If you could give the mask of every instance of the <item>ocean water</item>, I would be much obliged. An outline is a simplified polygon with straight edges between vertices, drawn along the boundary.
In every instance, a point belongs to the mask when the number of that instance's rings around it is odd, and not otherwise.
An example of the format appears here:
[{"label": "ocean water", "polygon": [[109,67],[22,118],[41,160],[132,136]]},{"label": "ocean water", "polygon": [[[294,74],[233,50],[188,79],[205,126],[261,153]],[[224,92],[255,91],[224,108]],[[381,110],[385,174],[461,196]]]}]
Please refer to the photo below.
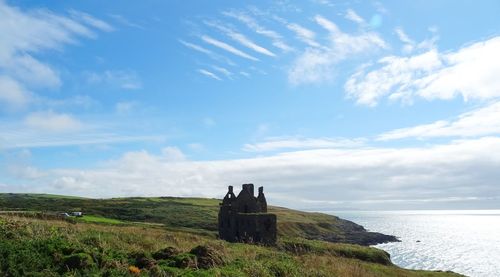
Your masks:
[{"label": "ocean water", "polygon": [[362,225],[368,230],[397,236],[402,242],[381,244],[374,246],[390,253],[392,262],[399,266],[410,269],[441,270],[449,270],[469,276],[482,276],[495,277],[500,276],[500,210],[441,210],[437,211],[337,211],[328,212],[342,218],[347,219]]}]

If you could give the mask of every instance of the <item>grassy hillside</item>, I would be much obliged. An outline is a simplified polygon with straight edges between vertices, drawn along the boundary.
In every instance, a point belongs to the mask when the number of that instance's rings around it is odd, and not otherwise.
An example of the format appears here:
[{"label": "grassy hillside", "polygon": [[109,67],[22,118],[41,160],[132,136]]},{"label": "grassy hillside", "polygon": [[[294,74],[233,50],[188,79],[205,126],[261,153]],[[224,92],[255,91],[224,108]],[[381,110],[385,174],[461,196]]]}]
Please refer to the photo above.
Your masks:
[{"label": "grassy hillside", "polygon": [[[164,224],[167,228],[182,228],[204,232],[211,232],[215,234],[217,230],[217,219],[218,207],[220,200],[215,199],[193,198],[160,197],[152,198],[129,198],[95,199],[82,198],[37,194],[0,194],[0,210],[19,211],[65,212],[74,211],[82,211],[86,214],[130,222],[143,222]],[[366,231],[362,226],[333,216],[319,213],[308,213],[277,207],[270,206],[269,211],[278,215],[278,232],[280,237],[287,237],[313,239],[367,245],[396,240],[394,237]]]},{"label": "grassy hillside", "polygon": [[36,213],[20,213],[14,216],[4,212],[0,217],[0,276],[191,276],[355,276],[460,276],[452,273],[405,270],[392,265],[387,252],[369,247],[302,239],[281,238],[276,246],[268,247],[236,243],[229,243],[215,239],[212,234],[199,234],[188,232],[169,230],[162,226],[139,223],[129,223],[97,217],[90,218],[100,223],[89,223],[83,219],[77,222],[46,218],[39,219]]}]

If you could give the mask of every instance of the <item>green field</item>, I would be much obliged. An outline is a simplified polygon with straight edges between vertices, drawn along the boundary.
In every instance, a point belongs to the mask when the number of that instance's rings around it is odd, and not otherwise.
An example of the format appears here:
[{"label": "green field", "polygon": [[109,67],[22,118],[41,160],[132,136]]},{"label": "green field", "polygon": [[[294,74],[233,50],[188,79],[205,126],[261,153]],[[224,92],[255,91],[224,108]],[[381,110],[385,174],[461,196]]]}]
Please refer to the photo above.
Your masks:
[{"label": "green field", "polygon": [[[0,194],[0,210],[19,211],[34,211],[58,213],[62,212],[81,211],[86,215],[98,216],[106,218],[129,222],[141,222],[162,224],[169,228],[181,228],[194,231],[217,233],[217,214],[220,201],[216,199],[164,197],[144,198],[137,197],[127,198],[96,199],[30,194]],[[279,207],[270,206],[269,211],[278,215],[278,231],[280,236],[323,240],[335,242],[353,243],[367,245],[394,239],[377,233],[366,232],[362,226],[333,216],[319,213],[307,213]]]},{"label": "green field", "polygon": [[[97,200],[93,199],[40,196],[36,195],[0,194],[0,210],[11,212],[0,214],[0,276],[232,276],[326,276],[460,276],[455,273],[405,270],[393,265],[387,253],[375,248],[351,244],[326,242],[334,238],[345,241],[355,241],[358,234],[368,233],[356,225],[352,225],[334,217],[318,213],[308,213],[273,207],[272,211],[278,214],[279,242],[272,246],[264,246],[225,242],[217,239],[214,229],[218,200],[213,199],[151,198],[132,198]],[[57,216],[60,211],[78,211],[86,213],[82,218],[64,218]]]},{"label": "green field", "polygon": [[75,220],[83,222],[92,223],[96,223],[115,224],[124,224],[124,222],[116,219],[106,218],[101,216],[85,215],[83,216],[75,219]]}]

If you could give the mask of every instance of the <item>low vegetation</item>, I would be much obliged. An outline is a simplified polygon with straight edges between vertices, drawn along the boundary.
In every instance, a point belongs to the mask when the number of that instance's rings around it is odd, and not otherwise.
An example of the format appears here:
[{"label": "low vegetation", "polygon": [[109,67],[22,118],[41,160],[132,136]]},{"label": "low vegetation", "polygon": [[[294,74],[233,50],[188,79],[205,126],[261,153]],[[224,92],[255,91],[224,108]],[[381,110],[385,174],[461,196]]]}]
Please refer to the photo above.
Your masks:
[{"label": "low vegetation", "polygon": [[112,222],[89,223],[82,220],[41,219],[33,214],[26,213],[17,215],[0,214],[0,276],[191,276],[431,276],[459,276],[452,273],[405,270],[392,265],[386,252],[373,248],[347,244],[341,244],[297,238],[293,239],[281,238],[276,246],[269,247],[219,241],[211,234],[199,234],[170,230],[157,225],[116,224]]},{"label": "low vegetation", "polygon": [[[213,199],[161,197],[157,198],[135,198],[93,199],[47,195],[21,194],[0,194],[0,276],[312,276],[459,276],[453,273],[405,270],[393,265],[388,253],[378,249],[361,245],[379,241],[392,240],[390,236],[367,232],[362,226],[336,217],[319,213],[309,213],[271,206],[270,211],[278,215],[278,243],[273,246],[264,246],[225,242],[217,239],[216,226],[219,200]],[[83,211],[84,217],[62,217],[61,212]]]}]

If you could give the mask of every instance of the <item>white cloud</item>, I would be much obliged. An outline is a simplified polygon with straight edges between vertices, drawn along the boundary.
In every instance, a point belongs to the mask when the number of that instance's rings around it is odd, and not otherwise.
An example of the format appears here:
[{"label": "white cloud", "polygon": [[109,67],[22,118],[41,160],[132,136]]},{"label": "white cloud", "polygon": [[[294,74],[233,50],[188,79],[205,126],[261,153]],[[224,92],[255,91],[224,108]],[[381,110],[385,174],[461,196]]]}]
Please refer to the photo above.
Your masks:
[{"label": "white cloud", "polygon": [[87,24],[88,25],[106,32],[110,32],[115,30],[114,29],[111,25],[104,21],[96,18],[90,15],[89,14],[74,10],[69,11],[73,16],[75,19],[80,20]]},{"label": "white cloud", "polygon": [[244,35],[233,30],[232,29],[222,25],[221,23],[210,21],[205,21],[205,24],[219,30],[229,37],[235,41],[248,48],[258,53],[269,56],[273,57],[277,56],[276,55],[267,49],[259,45],[252,41]]},{"label": "white cloud", "polygon": [[183,40],[178,41],[186,47],[199,52],[203,53],[207,55],[214,60],[224,62],[232,66],[235,66],[236,64],[226,57],[217,54],[199,45],[193,43],[187,42]]},{"label": "white cloud", "polygon": [[36,88],[59,88],[62,82],[57,71],[47,64],[39,60],[35,55],[48,50],[61,50],[64,45],[76,43],[78,37],[96,38],[95,29],[104,29],[109,26],[105,22],[92,17],[90,15],[78,16],[78,20],[65,16],[55,14],[45,9],[34,9],[27,11],[9,5],[4,1],[0,1],[0,61],[0,69],[4,75],[0,79],[1,100],[9,105],[22,106],[34,101],[35,95],[26,91]]},{"label": "white cloud", "polygon": [[[139,135],[127,133],[116,133],[109,131],[109,126],[106,128],[97,129],[91,124],[76,123],[82,128],[72,131],[67,131],[63,132],[57,124],[54,119],[51,124],[47,123],[38,123],[39,119],[31,119],[31,122],[9,123],[4,123],[0,122],[0,128],[2,131],[0,134],[0,150],[9,149],[40,148],[68,146],[78,146],[100,144],[123,143],[146,141],[149,142],[163,142],[166,136],[154,135]],[[63,123],[61,123],[64,127],[64,119],[62,119]],[[56,131],[49,131],[52,129],[56,129]],[[72,126],[69,122],[68,126]],[[28,123],[34,126],[27,125]]]},{"label": "white cloud", "polygon": [[378,99],[389,93],[391,99],[401,99],[407,101],[404,97],[409,98],[408,91],[410,91],[414,80],[429,74],[442,66],[442,62],[436,50],[429,50],[428,52],[410,57],[400,57],[390,56],[379,60],[378,63],[383,67],[365,74],[364,66],[349,78],[345,85],[348,96],[356,99],[358,104],[373,106],[377,104]]},{"label": "white cloud", "polygon": [[231,77],[233,74],[232,72],[225,68],[218,66],[214,66],[216,65],[212,66],[213,69],[225,75],[227,79],[228,78],[231,79]]},{"label": "white cloud", "polygon": [[401,27],[399,27],[395,29],[395,31],[398,37],[403,43],[410,44],[415,44],[415,42],[411,39],[409,37],[404,31]]},{"label": "white cloud", "polygon": [[321,45],[315,41],[316,34],[312,31],[298,24],[292,23],[291,24],[287,24],[287,28],[294,32],[296,34],[297,38],[310,46],[314,47],[318,47]]},{"label": "white cloud", "polygon": [[18,178],[36,180],[47,176],[47,172],[41,170],[35,167],[27,165],[22,165],[14,164],[7,167],[8,171],[8,172]]},{"label": "white cloud", "polygon": [[317,24],[319,25],[328,31],[333,35],[340,33],[340,31],[336,24],[321,16],[318,15],[314,17],[314,18]]},{"label": "white cloud", "polygon": [[24,84],[33,87],[58,88],[62,82],[57,72],[48,65],[41,62],[29,55],[24,54],[22,55],[16,55],[11,57],[0,64],[0,67],[4,68],[8,74]]},{"label": "white cloud", "polygon": [[25,119],[24,122],[27,127],[43,131],[52,132],[63,132],[76,131],[82,129],[82,123],[69,114],[60,114],[50,111],[44,112],[38,112],[29,114]]},{"label": "white cloud", "polygon": [[249,78],[251,77],[251,74],[248,74],[250,73],[243,71],[238,72],[243,76]]},{"label": "white cloud", "polygon": [[201,74],[207,76],[216,80],[221,81],[222,79],[215,74],[207,70],[203,69],[198,69],[197,71]]},{"label": "white cloud", "polygon": [[22,108],[26,106],[32,99],[31,94],[23,87],[16,81],[7,76],[0,75],[0,105],[4,107],[5,110],[14,110]]},{"label": "white cloud", "polygon": [[404,28],[398,27],[394,30],[399,39],[403,44],[403,46],[402,50],[404,54],[408,54],[418,49],[422,50],[428,50],[436,48],[436,42],[439,38],[436,33],[438,31],[433,29],[435,28],[430,28],[429,31],[434,35],[430,38],[425,39],[422,41],[417,43],[407,35],[403,29]]},{"label": "white cloud", "polygon": [[85,74],[88,82],[92,84],[105,84],[114,87],[129,90],[136,90],[142,88],[142,83],[138,75],[134,71],[126,70],[107,70],[101,73],[93,72],[86,72]]},{"label": "white cloud", "polygon": [[345,18],[359,24],[364,24],[366,23],[364,19],[360,16],[353,10],[351,9],[349,9],[346,11]]},{"label": "white cloud", "polygon": [[499,98],[500,94],[500,80],[495,73],[500,71],[500,55],[498,51],[500,47],[500,37],[495,37],[490,39],[472,44],[451,52],[440,53],[436,50],[432,49],[422,54],[406,57],[389,56],[379,60],[372,70],[368,71],[365,66],[349,78],[345,85],[345,89],[349,97],[355,98],[359,104],[374,106],[381,98],[386,96],[393,100],[401,100],[409,102],[416,96],[429,100],[439,99],[447,101],[461,95],[465,102],[470,99],[477,99],[482,100]]},{"label": "white cloud", "polygon": [[231,11],[232,12],[223,12],[224,15],[234,18],[245,24],[256,33],[269,38],[272,40],[272,45],[280,49],[285,52],[293,51],[293,48],[284,42],[282,36],[275,31],[271,30],[260,25],[257,22],[254,18],[244,13]]},{"label": "white cloud", "polygon": [[404,53],[411,53],[414,49],[416,45],[415,46],[416,43],[411,39],[409,37],[404,31],[401,27],[399,27],[395,29],[395,31],[400,41],[404,43],[403,50]]},{"label": "white cloud", "polygon": [[322,5],[324,5],[330,7],[335,7],[336,5],[330,1],[328,0],[313,0],[312,2]]},{"label": "white cloud", "polygon": [[233,54],[250,60],[256,61],[260,60],[226,43],[212,38],[208,36],[204,35],[200,38],[207,43],[222,49],[229,52]]},{"label": "white cloud", "polygon": [[62,45],[75,42],[76,36],[94,37],[96,35],[86,26],[69,18],[51,13],[45,10],[36,10],[29,12],[25,12],[15,7],[11,7],[1,0],[0,5],[0,31],[2,42],[0,45],[0,57],[4,59],[17,53],[30,52],[37,52],[46,49],[59,49]]},{"label": "white cloud", "polygon": [[416,138],[451,137],[473,137],[489,135],[496,135],[500,134],[500,102],[495,102],[484,107],[478,108],[466,113],[462,114],[453,120],[442,120],[434,122],[430,124],[425,124],[407,128],[397,129],[380,135],[377,139],[380,140],[390,140],[406,138]]},{"label": "white cloud", "polygon": [[242,34],[238,33],[230,33],[229,36],[236,41],[250,49],[254,51],[268,56],[275,57],[276,55],[267,49],[255,43]]},{"label": "white cloud", "polygon": [[272,138],[265,141],[252,144],[245,144],[243,148],[244,151],[255,152],[265,152],[281,150],[288,149],[307,149],[330,148],[358,147],[364,144],[364,139],[354,139],[332,138],[288,138],[284,138]]},{"label": "white cloud", "polygon": [[[46,192],[69,193],[96,197],[156,195],[221,197],[229,183],[235,185],[251,182],[265,186],[269,202],[275,205],[284,205],[293,207],[309,205],[305,200],[341,202],[343,207],[351,205],[360,208],[392,208],[395,203],[427,200],[424,207],[446,203],[446,207],[451,208],[449,199],[473,199],[477,205],[485,204],[485,199],[500,197],[500,190],[498,186],[500,159],[500,138],[488,137],[475,140],[456,141],[449,144],[424,147],[408,148],[381,148],[325,149],[283,153],[270,156],[233,160],[206,161],[170,160],[166,157],[176,156],[179,152],[173,148],[160,155],[156,155],[143,151],[125,153],[122,158],[105,163],[101,166],[93,169],[57,169],[46,172],[50,177],[44,178],[42,188]],[[295,201],[279,198],[286,191],[287,198]]]},{"label": "white cloud", "polygon": [[117,22],[121,24],[126,26],[131,27],[142,29],[144,29],[144,27],[139,24],[136,23],[131,21],[125,17],[119,14],[108,14],[109,17],[113,18]]},{"label": "white cloud", "polygon": [[171,147],[167,147],[163,148],[161,152],[162,152],[163,160],[169,162],[179,162],[186,161],[187,159],[185,155],[181,150],[176,147],[175,147],[169,146]]},{"label": "white cloud", "polygon": [[318,48],[308,48],[296,58],[288,72],[288,81],[294,85],[312,83],[316,83],[331,80],[334,74],[334,69],[337,64],[353,55],[363,53],[377,49],[387,48],[386,43],[382,40],[378,34],[371,32],[362,32],[359,34],[353,35],[342,32],[334,23],[321,16],[316,16],[315,19],[317,23],[329,32],[328,41],[329,39],[329,45]]},{"label": "white cloud", "polygon": [[203,47],[196,44],[190,43],[191,42],[186,42],[182,40],[179,40],[180,43],[187,47],[197,51],[208,55],[212,55],[213,53],[213,52]]}]

